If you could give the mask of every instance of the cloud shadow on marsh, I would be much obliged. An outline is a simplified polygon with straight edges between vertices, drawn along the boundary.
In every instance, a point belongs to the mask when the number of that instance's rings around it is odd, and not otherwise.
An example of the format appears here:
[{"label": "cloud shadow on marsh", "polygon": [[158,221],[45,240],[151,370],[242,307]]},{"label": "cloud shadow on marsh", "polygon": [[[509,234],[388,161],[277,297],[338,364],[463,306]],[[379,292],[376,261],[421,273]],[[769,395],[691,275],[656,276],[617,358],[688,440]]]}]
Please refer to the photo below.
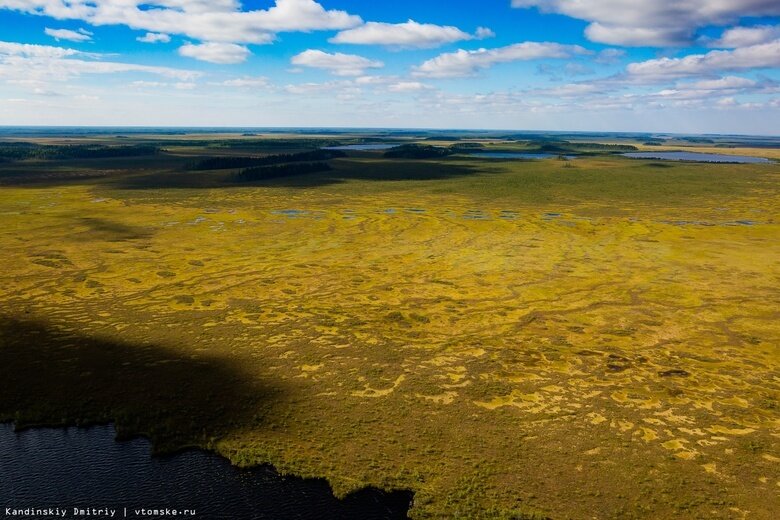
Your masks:
[{"label": "cloud shadow on marsh", "polygon": [[78,234],[78,238],[87,239],[103,240],[114,242],[120,242],[151,238],[154,233],[152,229],[138,226],[129,225],[116,221],[94,217],[83,217],[78,220],[88,227],[88,231]]},{"label": "cloud shadow on marsh", "polygon": [[[215,357],[191,358],[172,348],[153,344],[139,344],[95,337],[67,331],[44,321],[0,315],[0,421],[14,420],[18,428],[114,422],[118,437],[126,439],[141,434],[148,436],[158,454],[171,455],[195,444],[206,444],[208,440],[235,431],[262,430],[266,417],[270,418],[287,392],[278,386],[274,387],[243,371],[238,363]],[[279,476],[270,466],[262,466],[238,477],[245,483],[253,475],[259,475],[251,502],[232,504],[233,510],[247,510],[264,518],[405,518],[412,499],[411,491],[386,492],[366,487],[341,500],[335,498],[328,483],[322,479],[293,479]],[[228,499],[240,494],[223,475],[222,490],[228,485],[227,494],[213,498]],[[111,463],[102,456],[95,459],[104,466]],[[298,496],[307,498],[294,502]]]},{"label": "cloud shadow on marsh", "polygon": [[4,388],[0,394],[0,420],[12,419],[21,427],[41,424],[56,425],[115,422],[120,435],[143,433],[162,451],[201,442],[247,428],[259,429],[284,393],[281,388],[272,386],[245,372],[237,362],[211,356],[191,357],[178,350],[158,344],[138,344],[66,331],[46,322],[0,315],[0,379]]},{"label": "cloud shadow on marsh", "polygon": [[249,182],[236,182],[235,177],[235,170],[218,170],[206,172],[181,170],[182,171],[130,176],[112,181],[113,187],[123,189],[153,189],[170,188],[193,189],[273,187],[288,188],[313,188],[338,184],[350,181],[383,181],[387,182],[408,181],[432,181],[443,180],[488,173],[483,165],[464,161],[436,160],[401,160],[373,159],[369,161],[347,159],[332,161],[333,169],[329,171]]}]

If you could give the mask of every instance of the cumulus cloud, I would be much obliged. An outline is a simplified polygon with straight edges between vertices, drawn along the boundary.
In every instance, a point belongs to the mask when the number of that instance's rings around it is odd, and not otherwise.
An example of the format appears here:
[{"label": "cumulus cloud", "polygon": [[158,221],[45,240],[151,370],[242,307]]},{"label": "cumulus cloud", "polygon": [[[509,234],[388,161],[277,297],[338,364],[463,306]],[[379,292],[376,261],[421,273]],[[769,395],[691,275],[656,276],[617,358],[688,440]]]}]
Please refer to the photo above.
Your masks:
[{"label": "cumulus cloud", "polygon": [[627,72],[630,78],[649,80],[660,80],[680,78],[695,76],[710,76],[719,72],[746,70],[780,67],[780,39],[772,42],[729,50],[716,50],[703,54],[695,54],[679,58],[665,58],[655,59],[630,64],[627,68]]},{"label": "cumulus cloud", "polygon": [[171,37],[167,34],[163,33],[158,33],[148,32],[144,35],[135,39],[138,41],[144,43],[167,43],[171,41]]},{"label": "cumulus cloud", "polygon": [[329,53],[318,50],[309,49],[293,57],[290,61],[293,65],[327,70],[336,75],[343,76],[358,76],[364,74],[366,69],[375,68],[380,68],[385,65],[380,61],[371,60],[361,56],[349,54],[337,53]]},{"label": "cumulus cloud", "polygon": [[410,19],[404,23],[395,24],[376,22],[369,22],[361,26],[339,32],[336,36],[330,39],[332,43],[381,45],[402,48],[430,48],[458,41],[487,38],[494,35],[490,29],[479,27],[474,35],[469,34],[453,26],[443,26],[431,24],[422,24]]},{"label": "cumulus cloud", "polygon": [[455,52],[442,54],[425,62],[414,68],[413,75],[437,78],[443,78],[464,77],[476,74],[479,70],[491,67],[496,64],[517,61],[524,61],[545,58],[568,58],[576,54],[586,54],[590,52],[579,46],[545,42],[524,42],[503,47],[490,49],[483,48],[471,51],[460,49]]},{"label": "cumulus cloud", "polygon": [[704,42],[709,46],[717,48],[736,48],[755,45],[769,42],[776,39],[780,39],[780,26],[761,25],[763,26],[745,27],[736,27],[725,30],[719,39]]},{"label": "cumulus cloud", "polygon": [[217,42],[205,42],[207,43],[197,44],[188,43],[179,48],[179,55],[192,58],[202,61],[219,64],[234,64],[244,62],[250,54],[250,52],[247,47],[238,44]]},{"label": "cumulus cloud", "polygon": [[336,30],[353,27],[362,23],[361,18],[339,10],[327,10],[314,0],[276,0],[273,6],[267,9],[244,11],[237,0],[0,0],[0,7],[35,15],[43,15],[62,20],[82,20],[94,26],[107,25],[124,25],[133,29],[168,34],[180,34],[198,40],[211,42],[254,43],[267,43],[273,40],[275,33],[290,31]]},{"label": "cumulus cloud", "polygon": [[78,42],[91,41],[93,33],[82,28],[77,31],[66,29],[53,29],[48,27],[44,29],[45,34],[54,38],[58,41],[63,40]]},{"label": "cumulus cloud", "polygon": [[593,41],[617,45],[634,46],[677,46],[690,42],[697,28],[710,25],[721,26],[733,23],[741,18],[751,16],[771,16],[780,15],[780,3],[776,0],[658,0],[638,2],[634,0],[512,0],[512,6],[519,8],[537,7],[540,11],[562,14],[592,23],[586,28],[586,36]]}]

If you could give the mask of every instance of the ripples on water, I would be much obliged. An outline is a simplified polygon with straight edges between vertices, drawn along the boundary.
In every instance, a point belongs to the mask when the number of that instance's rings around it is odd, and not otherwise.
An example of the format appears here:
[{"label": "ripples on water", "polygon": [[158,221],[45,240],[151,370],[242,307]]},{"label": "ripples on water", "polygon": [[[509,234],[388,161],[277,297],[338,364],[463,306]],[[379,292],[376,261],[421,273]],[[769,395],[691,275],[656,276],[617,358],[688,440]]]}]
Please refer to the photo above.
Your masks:
[{"label": "ripples on water", "polygon": [[150,444],[145,438],[116,443],[112,426],[98,426],[87,428],[30,429],[15,434],[11,424],[0,424],[0,507],[24,508],[29,507],[65,507],[70,519],[73,507],[118,508],[117,517],[122,517],[124,508],[128,508],[128,517],[133,517],[133,509],[158,508],[195,509],[197,519],[313,519],[406,519],[412,494],[405,492],[386,493],[376,490],[364,490],[341,500],[336,499],[325,481],[281,476],[268,466],[241,471],[219,456],[198,450],[191,450],[170,456],[151,458]]}]

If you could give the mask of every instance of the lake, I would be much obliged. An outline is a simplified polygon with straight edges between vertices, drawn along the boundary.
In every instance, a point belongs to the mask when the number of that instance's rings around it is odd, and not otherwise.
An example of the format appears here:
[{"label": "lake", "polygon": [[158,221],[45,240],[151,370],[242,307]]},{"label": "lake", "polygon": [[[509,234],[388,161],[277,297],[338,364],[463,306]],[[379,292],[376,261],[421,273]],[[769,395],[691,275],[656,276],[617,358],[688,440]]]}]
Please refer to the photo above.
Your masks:
[{"label": "lake", "polygon": [[764,158],[747,156],[679,151],[672,151],[666,152],[660,151],[658,152],[632,152],[621,154],[626,157],[640,159],[656,159],[661,160],[684,161],[706,162],[715,163],[767,163],[772,162],[768,159]]},{"label": "lake", "polygon": [[[386,493],[372,489],[360,491],[342,500],[335,499],[326,481],[282,476],[267,465],[249,470],[235,468],[226,459],[204,451],[190,450],[165,457],[150,457],[151,442],[141,438],[120,442],[115,441],[115,429],[111,426],[96,426],[88,428],[37,428],[15,433],[10,423],[0,424],[0,506],[14,508],[65,508],[69,519],[74,517],[73,508],[117,509],[116,518],[132,517],[141,517],[135,511],[142,508],[162,508],[195,511],[195,518],[214,519],[348,519],[406,519],[412,495],[407,492]],[[92,514],[90,518],[108,517]]]},{"label": "lake", "polygon": [[[510,159],[533,160],[556,158],[561,157],[561,154],[547,153],[512,152],[474,152],[469,154],[476,157],[499,159]],[[568,160],[574,159],[576,156],[567,155],[563,155]]]}]

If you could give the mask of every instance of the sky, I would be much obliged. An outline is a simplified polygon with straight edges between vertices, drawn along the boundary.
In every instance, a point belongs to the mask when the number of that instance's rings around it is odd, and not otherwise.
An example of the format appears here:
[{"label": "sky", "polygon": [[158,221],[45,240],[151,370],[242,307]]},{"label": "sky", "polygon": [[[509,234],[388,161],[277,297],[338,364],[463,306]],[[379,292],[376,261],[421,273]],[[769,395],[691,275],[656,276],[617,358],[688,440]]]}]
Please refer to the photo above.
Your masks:
[{"label": "sky", "polygon": [[319,0],[0,0],[0,125],[177,126],[425,128],[762,134],[780,135],[780,0]]}]

